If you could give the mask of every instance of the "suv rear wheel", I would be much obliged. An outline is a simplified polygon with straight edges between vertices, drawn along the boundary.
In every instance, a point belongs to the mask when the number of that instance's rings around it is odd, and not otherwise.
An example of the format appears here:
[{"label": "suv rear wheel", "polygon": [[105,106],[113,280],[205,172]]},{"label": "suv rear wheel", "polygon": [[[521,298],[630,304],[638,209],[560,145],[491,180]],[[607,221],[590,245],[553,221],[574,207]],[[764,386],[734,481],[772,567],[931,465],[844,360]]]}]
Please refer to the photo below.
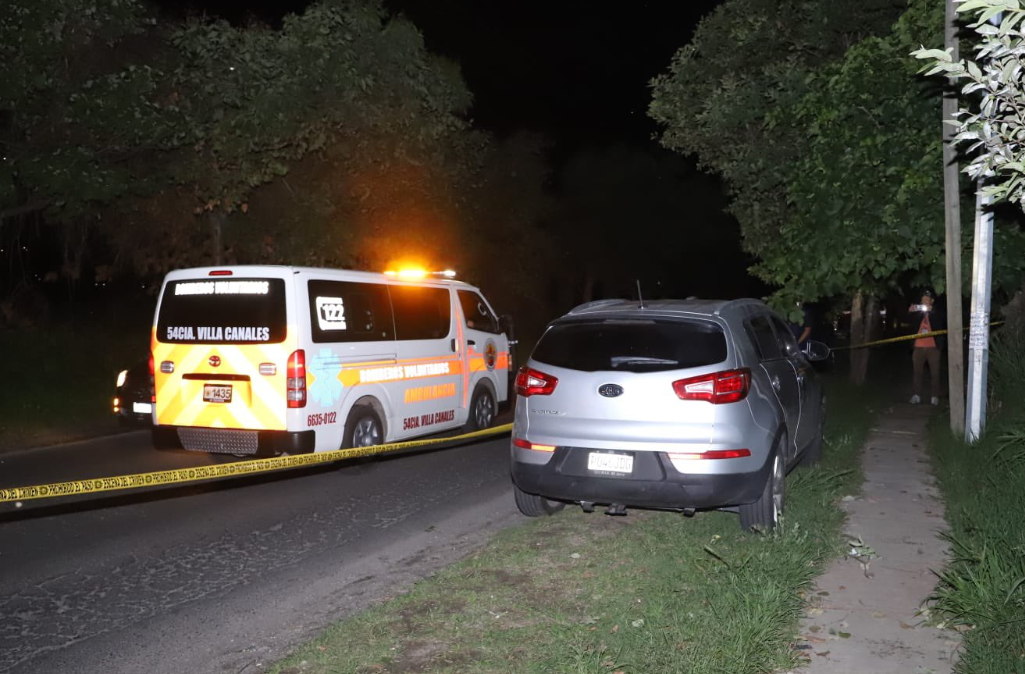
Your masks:
[{"label": "suv rear wheel", "polygon": [[557,501],[552,501],[540,496],[527,493],[523,491],[514,484],[513,487],[515,500],[518,508],[523,515],[530,517],[539,517],[551,515],[560,511],[564,508],[565,504]]},{"label": "suv rear wheel", "polygon": [[764,532],[768,532],[774,529],[783,513],[785,497],[786,475],[785,461],[780,451],[776,451],[774,456],[772,469],[767,479],[761,495],[758,500],[751,504],[747,504],[739,506],[740,526],[745,531],[759,529]]}]

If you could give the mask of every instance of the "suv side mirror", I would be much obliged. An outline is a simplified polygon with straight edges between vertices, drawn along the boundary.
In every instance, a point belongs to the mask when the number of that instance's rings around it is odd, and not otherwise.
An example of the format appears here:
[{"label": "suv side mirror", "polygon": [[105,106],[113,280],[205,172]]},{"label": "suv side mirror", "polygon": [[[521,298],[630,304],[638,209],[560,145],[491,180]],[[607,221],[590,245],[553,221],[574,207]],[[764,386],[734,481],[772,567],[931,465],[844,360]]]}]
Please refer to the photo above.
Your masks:
[{"label": "suv side mirror", "polygon": [[821,361],[826,359],[830,356],[831,350],[829,346],[822,342],[808,339],[802,346],[802,350],[806,357],[811,361]]}]

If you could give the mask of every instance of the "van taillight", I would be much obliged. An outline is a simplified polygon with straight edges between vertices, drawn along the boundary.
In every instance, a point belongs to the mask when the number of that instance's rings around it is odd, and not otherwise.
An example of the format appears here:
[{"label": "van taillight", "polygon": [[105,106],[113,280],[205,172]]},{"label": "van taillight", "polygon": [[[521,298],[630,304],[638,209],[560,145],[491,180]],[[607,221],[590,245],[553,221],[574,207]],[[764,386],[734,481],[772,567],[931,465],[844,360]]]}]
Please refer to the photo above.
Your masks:
[{"label": "van taillight", "polygon": [[555,389],[558,382],[558,378],[525,366],[519,369],[515,381],[515,389],[517,394],[524,397],[529,397],[533,395],[550,395]]},{"label": "van taillight", "polygon": [[729,370],[693,377],[673,382],[673,388],[679,398],[683,400],[701,400],[717,404],[737,402],[744,399],[748,393],[750,385],[750,369],[744,369]]},{"label": "van taillight", "polygon": [[289,357],[287,363],[287,391],[286,395],[288,408],[302,408],[306,406],[307,397],[306,392],[305,351],[300,349],[293,352]]}]

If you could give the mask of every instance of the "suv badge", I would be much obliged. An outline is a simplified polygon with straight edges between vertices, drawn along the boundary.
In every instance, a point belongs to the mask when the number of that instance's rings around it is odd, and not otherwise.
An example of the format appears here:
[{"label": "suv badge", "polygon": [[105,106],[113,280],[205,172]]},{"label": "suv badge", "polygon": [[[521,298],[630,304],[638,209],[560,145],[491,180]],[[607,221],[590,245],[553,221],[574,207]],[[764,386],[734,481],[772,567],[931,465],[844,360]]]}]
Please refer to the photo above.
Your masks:
[{"label": "suv badge", "polygon": [[621,386],[614,384],[604,384],[598,388],[599,394],[608,398],[617,397],[623,394],[624,390]]}]

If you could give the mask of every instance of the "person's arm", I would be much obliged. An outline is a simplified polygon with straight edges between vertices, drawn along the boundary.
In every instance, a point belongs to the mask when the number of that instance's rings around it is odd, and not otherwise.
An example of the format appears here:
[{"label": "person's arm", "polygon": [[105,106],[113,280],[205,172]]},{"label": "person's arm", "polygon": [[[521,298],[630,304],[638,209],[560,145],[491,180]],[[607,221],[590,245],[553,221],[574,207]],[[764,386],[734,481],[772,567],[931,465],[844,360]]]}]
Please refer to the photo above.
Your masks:
[{"label": "person's arm", "polygon": [[811,333],[813,329],[809,326],[805,326],[798,340],[798,345],[803,344],[807,340]]}]

